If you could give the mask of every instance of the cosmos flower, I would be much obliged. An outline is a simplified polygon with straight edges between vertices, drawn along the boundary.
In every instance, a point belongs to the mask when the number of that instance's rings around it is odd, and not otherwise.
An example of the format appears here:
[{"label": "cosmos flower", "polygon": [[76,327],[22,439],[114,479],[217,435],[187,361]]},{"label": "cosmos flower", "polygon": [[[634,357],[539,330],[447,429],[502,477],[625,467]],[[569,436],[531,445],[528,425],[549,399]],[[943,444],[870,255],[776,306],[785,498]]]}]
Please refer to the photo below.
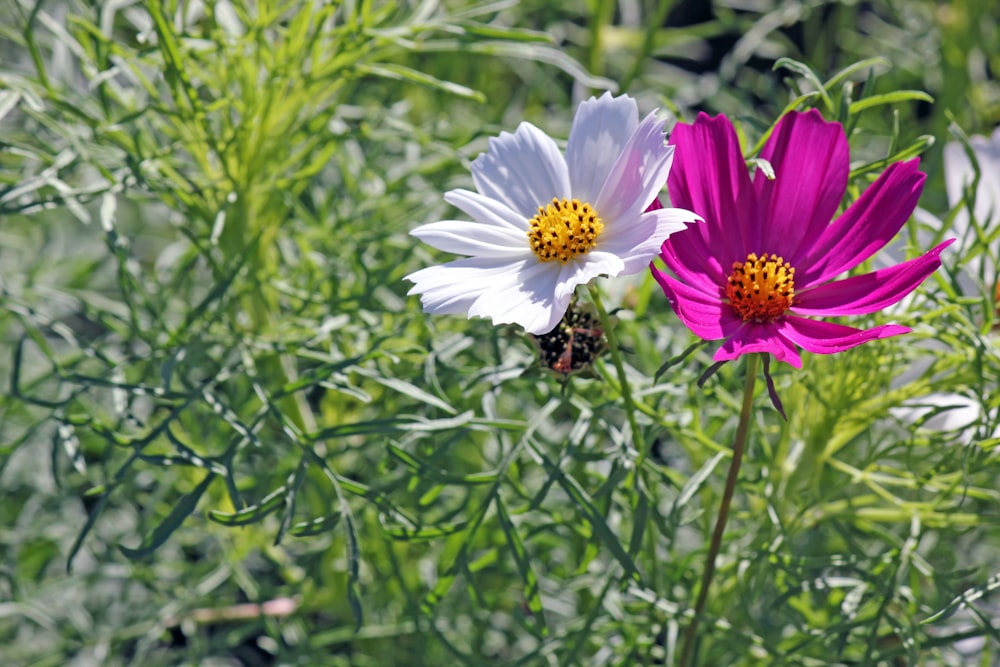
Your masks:
[{"label": "cosmos flower", "polygon": [[415,284],[408,293],[420,295],[426,313],[489,317],[495,324],[516,323],[532,334],[548,333],[561,321],[576,287],[602,275],[611,277],[643,271],[667,237],[700,217],[679,209],[646,210],[658,194],[669,173],[674,149],[664,144],[663,122],[651,114],[640,122],[636,102],[628,96],[613,97],[608,93],[581,103],[575,115],[564,157],[552,139],[530,123],[522,122],[513,134],[504,132],[489,141],[489,149],[472,163],[472,177],[477,191],[453,190],[445,194],[445,200],[471,217],[474,221],[448,220],[419,226],[410,233],[437,249],[469,257],[417,271],[405,278]]},{"label": "cosmos flower", "polygon": [[826,122],[815,109],[805,113],[791,112],[781,119],[759,155],[773,166],[774,181],[759,168],[751,181],[732,125],[726,117],[700,114],[694,124],[678,124],[670,138],[681,158],[667,181],[672,203],[698,211],[706,222],[666,241],[660,256],[673,275],[652,267],[653,273],[683,324],[704,340],[724,340],[714,357],[716,361],[732,360],[746,353],[765,352],[796,367],[802,367],[798,347],[821,355],[839,352],[866,342],[911,331],[893,323],[865,330],[809,318],[869,314],[895,303],[913,290],[940,265],[939,253],[954,240],[946,241],[921,257],[874,272],[838,280],[832,280],[871,257],[895,236],[916,206],[925,179],[916,159],[891,165],[852,205],[831,222],[846,191],[849,171],[849,147],[840,123]]},{"label": "cosmos flower", "polygon": [[[987,237],[995,234],[1000,218],[1000,128],[996,128],[990,138],[979,135],[972,136],[969,140],[979,171],[979,178],[974,195],[972,215]],[[965,147],[960,142],[954,141],[947,144],[943,150],[945,183],[949,206],[953,208],[962,204],[966,189],[975,183],[976,172]],[[993,241],[978,253],[968,253],[969,258],[964,264],[964,271],[974,280],[984,280],[996,305],[1000,308],[1000,282],[996,264],[997,242]],[[975,234],[969,236],[972,225],[968,211],[964,207],[957,212],[953,221],[953,229],[956,235],[965,241],[976,242]]]},{"label": "cosmos flower", "polygon": [[[974,209],[975,216],[984,227],[1000,222],[1000,126],[989,137],[974,135],[968,139],[980,171],[980,179],[977,186]],[[952,208],[962,201],[965,188],[973,184],[975,177],[975,171],[971,161],[963,145],[957,141],[952,141],[946,145],[943,152],[944,162],[944,175],[949,204]]]},{"label": "cosmos flower", "polygon": [[[949,206],[953,209],[961,206],[954,216],[951,228],[962,244],[962,262],[955,282],[962,293],[979,295],[984,289],[1000,319],[1000,278],[995,260],[998,250],[997,229],[1000,224],[1000,127],[989,137],[974,135],[968,140],[978,168],[979,179],[976,183],[976,171],[964,145],[956,140],[944,146],[944,176]],[[892,411],[902,421],[913,422],[920,420],[924,429],[955,433],[960,443],[969,444],[983,437],[1000,438],[1000,426],[992,426],[984,418],[990,414],[983,409],[983,396],[989,397],[991,392],[976,388],[971,396],[956,392],[937,392],[918,397]],[[973,186],[972,216],[986,238],[994,238],[984,244],[973,229],[972,219],[963,202],[967,189]],[[939,228],[943,222],[926,211],[924,216],[931,226]],[[999,332],[995,325],[993,333]]]}]

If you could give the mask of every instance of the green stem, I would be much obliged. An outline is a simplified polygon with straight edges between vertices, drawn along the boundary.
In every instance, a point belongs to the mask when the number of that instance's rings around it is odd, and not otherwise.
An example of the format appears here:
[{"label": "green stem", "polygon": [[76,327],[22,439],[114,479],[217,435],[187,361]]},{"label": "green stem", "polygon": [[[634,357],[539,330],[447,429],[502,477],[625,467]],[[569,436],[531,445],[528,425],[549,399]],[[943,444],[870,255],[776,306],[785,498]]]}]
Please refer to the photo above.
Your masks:
[{"label": "green stem", "polygon": [[653,49],[656,36],[663,28],[670,11],[675,4],[675,0],[659,0],[655,16],[645,20],[646,29],[640,49],[627,76],[621,80],[621,90],[627,91],[635,80],[639,77]]},{"label": "green stem", "polygon": [[612,21],[615,5],[614,0],[597,0],[590,23],[590,40],[587,67],[592,74],[601,75],[604,69],[604,26]]},{"label": "green stem", "polygon": [[701,585],[694,609],[694,615],[684,633],[680,660],[678,664],[682,667],[693,665],[694,649],[698,626],[707,600],[708,592],[714,576],[716,560],[720,550],[730,508],[747,442],[756,376],[758,370],[759,354],[750,354],[747,359],[743,398],[739,421],[733,446],[732,458],[715,526],[713,532],[702,578]]},{"label": "green stem", "polygon": [[591,299],[596,309],[602,324],[603,331],[607,339],[613,363],[616,369],[620,385],[620,391],[625,407],[627,419],[632,433],[632,437],[639,454],[635,470],[640,468],[648,453],[644,437],[636,418],[636,405],[633,399],[630,385],[625,370],[622,355],[613,324],[603,304],[599,290],[593,283],[588,286]]}]

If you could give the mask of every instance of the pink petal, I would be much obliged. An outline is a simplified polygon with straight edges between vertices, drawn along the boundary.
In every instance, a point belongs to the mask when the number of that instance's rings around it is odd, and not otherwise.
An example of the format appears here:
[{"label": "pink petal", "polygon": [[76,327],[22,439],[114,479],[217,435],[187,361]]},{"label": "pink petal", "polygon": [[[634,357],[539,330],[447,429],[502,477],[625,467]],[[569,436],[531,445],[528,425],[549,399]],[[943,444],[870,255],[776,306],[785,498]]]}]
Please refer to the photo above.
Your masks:
[{"label": "pink petal", "polygon": [[893,238],[913,212],[921,193],[926,175],[918,170],[919,158],[893,164],[842,214],[813,242],[804,259],[796,261],[796,285],[803,288],[822,283],[863,262],[884,246]]},{"label": "pink petal", "polygon": [[780,334],[802,348],[817,354],[832,354],[846,350],[869,341],[908,333],[912,330],[904,326],[892,324],[879,326],[866,330],[862,330],[843,325],[791,316],[786,316],[776,322]]},{"label": "pink petal", "polygon": [[676,147],[675,160],[667,181],[672,206],[693,211],[703,216],[706,224],[693,226],[682,234],[674,235],[665,243],[663,260],[681,279],[687,281],[692,275],[722,285],[734,261],[743,261],[749,252],[758,250],[754,193],[735,131],[729,120],[723,115],[712,118],[701,112],[693,125],[678,123],[671,133],[670,143]]},{"label": "pink petal", "polygon": [[724,266],[719,259],[711,254],[719,248],[712,248],[700,237],[705,225],[692,225],[690,229],[685,230],[683,234],[678,234],[670,237],[663,244],[660,251],[660,257],[669,269],[686,283],[697,286],[705,292],[726,284],[728,275],[732,270],[732,261]]},{"label": "pink petal", "polygon": [[888,268],[815,287],[801,293],[796,292],[792,310],[798,314],[835,316],[868,314],[883,309],[898,302],[918,286],[941,265],[939,254],[956,239],[949,239],[922,256]]},{"label": "pink petal", "polygon": [[737,316],[727,304],[723,303],[720,296],[706,293],[690,287],[675,279],[651,265],[652,275],[660,285],[675,312],[684,324],[696,335],[705,340],[715,340],[732,335],[743,325],[742,319]]},{"label": "pink petal", "polygon": [[757,323],[747,322],[726,341],[714,356],[714,361],[722,361],[735,359],[744,354],[755,353],[769,353],[774,355],[776,359],[787,363],[797,368],[801,368],[801,357],[792,343],[780,334],[775,323]]},{"label": "pink petal", "polygon": [[770,162],[775,171],[775,180],[769,180],[759,168],[753,182],[761,225],[762,244],[754,252],[777,254],[797,266],[802,244],[819,237],[834,216],[846,190],[850,162],[848,142],[839,123],[825,121],[816,109],[805,113],[791,112],[782,117],[761,152],[761,157]]}]

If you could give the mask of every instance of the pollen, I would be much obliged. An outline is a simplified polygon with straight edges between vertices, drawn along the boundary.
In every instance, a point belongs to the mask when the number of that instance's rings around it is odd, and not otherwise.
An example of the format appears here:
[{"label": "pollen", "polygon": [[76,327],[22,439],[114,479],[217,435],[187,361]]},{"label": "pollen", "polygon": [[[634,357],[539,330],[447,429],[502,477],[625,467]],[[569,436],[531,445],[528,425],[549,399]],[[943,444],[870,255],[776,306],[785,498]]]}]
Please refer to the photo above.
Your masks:
[{"label": "pollen", "polygon": [[731,307],[744,321],[767,322],[774,321],[791,307],[794,295],[794,269],[780,257],[765,253],[760,256],[751,252],[745,262],[735,262],[726,287],[726,296]]},{"label": "pollen", "polygon": [[528,234],[532,251],[542,262],[557,261],[565,263],[576,257],[587,253],[596,246],[597,240],[603,229],[603,224],[592,206],[575,199],[570,200],[554,198],[548,205],[539,207],[537,215],[530,220]]}]

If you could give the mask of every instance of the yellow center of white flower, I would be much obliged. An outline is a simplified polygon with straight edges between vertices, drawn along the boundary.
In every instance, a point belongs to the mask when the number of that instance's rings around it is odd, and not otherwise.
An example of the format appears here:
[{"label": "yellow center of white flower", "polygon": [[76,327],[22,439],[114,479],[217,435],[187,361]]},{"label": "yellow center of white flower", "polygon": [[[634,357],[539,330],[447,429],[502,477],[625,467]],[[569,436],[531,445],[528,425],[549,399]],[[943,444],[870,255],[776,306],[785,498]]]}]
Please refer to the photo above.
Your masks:
[{"label": "yellow center of white flower", "polygon": [[597,239],[603,229],[603,223],[589,203],[573,200],[553,198],[551,203],[538,209],[538,214],[530,220],[528,234],[532,251],[542,262],[557,261],[564,263],[577,256],[585,254],[595,247]]},{"label": "yellow center of white flower", "polygon": [[732,308],[745,321],[768,322],[775,320],[791,307],[794,295],[794,269],[779,256],[764,254],[759,257],[754,253],[750,253],[744,263],[735,262],[726,287],[726,295]]}]

